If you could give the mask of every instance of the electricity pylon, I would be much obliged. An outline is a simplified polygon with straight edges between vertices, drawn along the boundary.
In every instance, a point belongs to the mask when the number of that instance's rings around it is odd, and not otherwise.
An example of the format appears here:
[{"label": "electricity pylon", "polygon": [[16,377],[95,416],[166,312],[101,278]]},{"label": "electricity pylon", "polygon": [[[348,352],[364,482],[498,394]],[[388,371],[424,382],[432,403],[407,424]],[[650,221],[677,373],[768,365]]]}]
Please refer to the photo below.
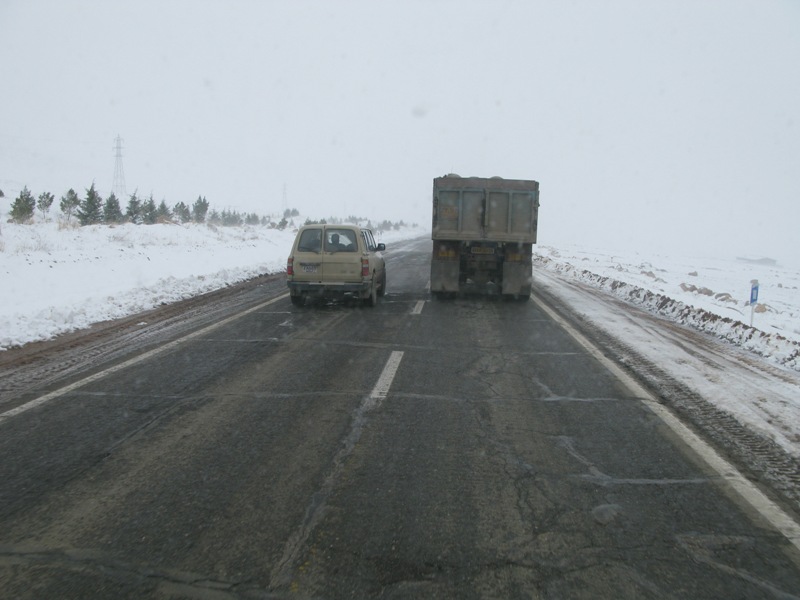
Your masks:
[{"label": "electricity pylon", "polygon": [[113,187],[112,191],[118,200],[124,200],[127,196],[124,172],[122,160],[122,141],[121,136],[117,135],[114,148],[115,152],[115,166],[113,183]]}]

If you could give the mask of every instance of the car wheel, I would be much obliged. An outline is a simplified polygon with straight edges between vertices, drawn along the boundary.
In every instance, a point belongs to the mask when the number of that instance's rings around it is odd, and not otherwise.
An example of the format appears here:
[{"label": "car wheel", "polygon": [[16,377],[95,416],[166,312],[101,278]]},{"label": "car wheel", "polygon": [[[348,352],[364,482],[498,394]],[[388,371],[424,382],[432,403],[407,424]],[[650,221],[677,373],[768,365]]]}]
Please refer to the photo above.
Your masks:
[{"label": "car wheel", "polygon": [[364,299],[364,304],[367,306],[373,307],[377,305],[377,285],[375,279],[373,278],[370,288],[370,292],[368,297]]},{"label": "car wheel", "polygon": [[386,292],[386,273],[384,269],[384,271],[381,280],[381,284],[378,293],[379,296],[384,296]]},{"label": "car wheel", "polygon": [[305,296],[304,294],[301,294],[297,295],[292,295],[290,296],[292,304],[295,306],[300,307],[304,306],[305,302]]}]

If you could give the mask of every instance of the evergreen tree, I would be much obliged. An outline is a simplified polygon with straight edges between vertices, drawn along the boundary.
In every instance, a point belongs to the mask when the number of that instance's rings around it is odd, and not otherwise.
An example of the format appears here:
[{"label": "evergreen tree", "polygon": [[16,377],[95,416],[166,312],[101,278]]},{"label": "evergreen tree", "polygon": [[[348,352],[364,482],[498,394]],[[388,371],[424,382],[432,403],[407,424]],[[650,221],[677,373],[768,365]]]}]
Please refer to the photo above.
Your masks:
[{"label": "evergreen tree", "polygon": [[245,222],[246,224],[251,225],[258,225],[260,222],[258,215],[254,213],[249,213],[251,214],[246,215]]},{"label": "evergreen tree", "polygon": [[26,185],[15,200],[11,207],[10,215],[12,220],[17,223],[24,223],[28,222],[32,219],[36,205],[36,202],[34,197],[27,187]]},{"label": "evergreen tree", "polygon": [[243,221],[241,216],[238,212],[234,211],[223,210],[221,214],[222,224],[224,226],[238,226],[242,225]]},{"label": "evergreen tree", "polygon": [[93,182],[91,187],[86,190],[86,197],[81,201],[76,213],[79,223],[83,226],[100,223],[103,221],[103,202],[101,197],[95,189],[95,185]]},{"label": "evergreen tree", "polygon": [[214,225],[220,225],[222,222],[220,215],[216,210],[211,210],[208,216],[207,220],[209,224]]},{"label": "evergreen tree", "polygon": [[126,220],[134,224],[141,224],[143,221],[143,214],[142,203],[138,198],[135,191],[134,193],[130,195],[125,215]]},{"label": "evergreen tree", "polygon": [[142,210],[143,222],[146,224],[156,224],[158,215],[156,205],[153,198],[152,193],[149,198],[144,202],[142,206]]},{"label": "evergreen tree", "polygon": [[186,223],[192,220],[191,210],[184,202],[180,202],[175,205],[173,209],[173,213],[176,219],[181,223]]},{"label": "evergreen tree", "polygon": [[166,223],[172,221],[172,214],[166,203],[163,199],[156,209],[156,221],[159,223]]},{"label": "evergreen tree", "polygon": [[47,192],[42,192],[39,196],[37,202],[37,208],[41,211],[42,215],[45,220],[47,219],[47,215],[54,201],[54,194]]},{"label": "evergreen tree", "polygon": [[73,212],[77,209],[80,204],[80,199],[74,189],[69,189],[65,196],[62,196],[60,203],[60,208],[62,212],[66,217],[67,221],[71,219]]},{"label": "evergreen tree", "polygon": [[209,204],[205,197],[198,197],[198,198],[193,205],[192,210],[192,216],[193,220],[197,223],[202,223],[206,220],[206,216],[208,212],[209,208]]},{"label": "evergreen tree", "polygon": [[109,224],[120,223],[123,221],[123,215],[119,201],[113,192],[112,192],[107,199],[103,209],[104,221]]}]

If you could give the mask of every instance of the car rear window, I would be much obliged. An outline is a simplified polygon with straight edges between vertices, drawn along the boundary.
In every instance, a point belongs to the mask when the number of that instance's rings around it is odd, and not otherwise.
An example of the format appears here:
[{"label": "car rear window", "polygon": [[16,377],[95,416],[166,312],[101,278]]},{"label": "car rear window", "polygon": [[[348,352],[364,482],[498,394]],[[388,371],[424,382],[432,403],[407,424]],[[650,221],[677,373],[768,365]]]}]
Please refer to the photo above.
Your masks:
[{"label": "car rear window", "polygon": [[352,230],[346,229],[336,229],[328,228],[325,233],[325,250],[331,252],[358,252],[358,247],[356,241],[355,234]]},{"label": "car rear window", "polygon": [[313,252],[319,252],[321,248],[322,229],[307,229],[302,232],[297,247],[298,251]]}]

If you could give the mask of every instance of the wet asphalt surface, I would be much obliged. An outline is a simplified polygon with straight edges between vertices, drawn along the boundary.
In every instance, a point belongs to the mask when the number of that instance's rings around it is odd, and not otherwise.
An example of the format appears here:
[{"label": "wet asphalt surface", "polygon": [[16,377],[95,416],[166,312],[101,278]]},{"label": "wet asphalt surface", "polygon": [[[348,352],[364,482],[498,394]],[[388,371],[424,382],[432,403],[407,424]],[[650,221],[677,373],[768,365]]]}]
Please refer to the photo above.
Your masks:
[{"label": "wet asphalt surface", "polygon": [[[796,549],[727,491],[724,484],[684,447],[653,413],[532,302],[509,302],[476,296],[433,302],[426,291],[430,241],[398,244],[388,252],[388,293],[374,309],[341,302],[294,308],[275,282],[242,289],[229,306],[246,314],[204,331],[231,315],[208,314],[106,354],[119,369],[55,396],[41,405],[0,422],[0,598],[800,598],[800,568]],[[2,411],[103,369],[102,355],[88,367],[48,373],[39,390],[33,376],[18,388],[3,387]],[[163,349],[164,341],[192,332],[195,336]]]}]

